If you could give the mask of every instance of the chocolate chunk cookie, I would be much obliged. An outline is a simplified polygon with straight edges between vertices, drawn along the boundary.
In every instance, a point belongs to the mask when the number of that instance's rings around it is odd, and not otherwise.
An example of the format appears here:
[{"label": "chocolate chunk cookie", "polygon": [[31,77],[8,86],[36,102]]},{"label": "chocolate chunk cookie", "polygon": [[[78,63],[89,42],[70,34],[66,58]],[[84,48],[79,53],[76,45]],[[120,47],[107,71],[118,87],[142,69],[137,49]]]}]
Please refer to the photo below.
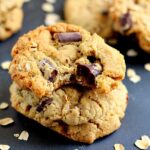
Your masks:
[{"label": "chocolate chunk cookie", "polygon": [[147,52],[149,52],[150,54],[150,25],[149,27],[150,19],[150,1],[148,0],[113,0],[113,5],[112,5],[110,10],[111,12],[110,18],[113,20],[114,24],[114,30],[120,33],[125,36],[134,35],[137,39],[141,48]]},{"label": "chocolate chunk cookie", "polygon": [[25,89],[29,89],[35,93],[39,97],[51,95],[57,89],[64,85],[71,84],[79,84],[86,87],[91,88],[98,88],[98,92],[108,93],[117,86],[119,81],[123,80],[125,73],[125,64],[123,56],[115,49],[109,46],[105,43],[103,39],[96,34],[91,34],[85,30],[77,26],[72,25],[63,23],[60,23],[55,25],[47,27],[42,26],[22,36],[15,45],[12,52],[13,59],[9,71],[13,80],[21,87]]},{"label": "chocolate chunk cookie", "polygon": [[44,97],[40,98],[36,96],[33,92],[29,90],[25,90],[21,88],[15,83],[13,83],[10,88],[12,105],[17,111],[30,118],[38,122],[42,125],[51,129],[73,140],[88,143],[93,143],[97,138],[105,136],[113,132],[118,129],[121,125],[121,121],[125,114],[127,104],[128,96],[127,91],[125,87],[122,83],[119,83],[118,87],[107,94],[98,93],[97,89],[91,90],[78,86],[64,86],[57,90],[53,92],[53,94],[49,97]]},{"label": "chocolate chunk cookie", "polygon": [[65,18],[68,23],[70,23],[82,26],[83,27],[89,31],[93,33],[96,33],[100,35],[104,38],[111,38],[113,35],[114,34],[112,28],[113,27],[112,24],[113,24],[111,19],[109,19],[109,9],[111,2],[112,1],[104,0],[66,0],[65,3],[64,14],[65,12]]},{"label": "chocolate chunk cookie", "polygon": [[23,0],[0,0],[0,41],[4,40],[8,38],[19,30],[22,26],[23,15],[22,4],[23,4]]}]

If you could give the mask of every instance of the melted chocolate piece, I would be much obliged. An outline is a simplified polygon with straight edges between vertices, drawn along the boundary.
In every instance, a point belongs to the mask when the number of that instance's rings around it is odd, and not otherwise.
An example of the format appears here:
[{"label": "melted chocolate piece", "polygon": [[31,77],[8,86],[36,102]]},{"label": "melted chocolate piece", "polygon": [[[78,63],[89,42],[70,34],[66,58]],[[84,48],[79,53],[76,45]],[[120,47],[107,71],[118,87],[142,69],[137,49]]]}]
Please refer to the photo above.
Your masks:
[{"label": "melted chocolate piece", "polygon": [[96,64],[83,64],[85,65],[79,64],[77,68],[77,75],[85,77],[87,82],[90,84],[95,84],[95,77],[99,75],[100,74],[102,70],[97,68]]},{"label": "melted chocolate piece", "polygon": [[50,65],[49,66],[49,68],[51,72],[48,78],[48,79],[50,82],[54,82],[58,73],[58,72],[55,67],[49,60],[45,58],[46,59],[43,59],[40,61],[38,66],[39,66],[41,73],[42,71],[43,76],[44,76],[46,71],[45,68],[46,64]]},{"label": "melted chocolate piece", "polygon": [[54,36],[55,39],[58,39],[59,42],[65,42],[63,43],[68,42],[78,42],[82,40],[82,36],[81,36],[80,32],[67,32],[63,33],[55,33]]},{"label": "melted chocolate piece", "polygon": [[40,112],[43,111],[46,106],[46,105],[50,105],[52,101],[52,98],[44,98],[39,104],[36,109],[36,111]]},{"label": "melted chocolate piece", "polygon": [[120,23],[122,27],[122,28],[124,31],[129,30],[132,26],[132,20],[129,10],[127,13],[123,14],[121,18],[120,19]]},{"label": "melted chocolate piece", "polygon": [[49,76],[49,80],[50,82],[54,82],[58,73],[58,71],[57,70],[53,70],[50,77]]},{"label": "melted chocolate piece", "polygon": [[97,59],[93,56],[88,56],[87,59],[92,63],[94,63],[96,60]]}]

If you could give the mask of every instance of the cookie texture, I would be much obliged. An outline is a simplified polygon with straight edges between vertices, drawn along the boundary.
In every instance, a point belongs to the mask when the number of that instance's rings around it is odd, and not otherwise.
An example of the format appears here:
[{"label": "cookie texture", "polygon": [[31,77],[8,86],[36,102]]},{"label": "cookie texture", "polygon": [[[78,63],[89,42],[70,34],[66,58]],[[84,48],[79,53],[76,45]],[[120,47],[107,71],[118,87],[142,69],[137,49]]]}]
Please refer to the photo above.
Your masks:
[{"label": "cookie texture", "polygon": [[110,16],[114,23],[114,30],[122,34],[123,35],[127,36],[131,35],[135,35],[141,48],[147,52],[149,52],[150,54],[150,25],[149,27],[150,19],[150,1],[146,0],[113,0],[113,4],[110,11],[111,11]]},{"label": "cookie texture", "polygon": [[8,38],[15,33],[22,27],[23,13],[22,7],[23,3],[23,0],[0,0],[0,41],[4,40]]},{"label": "cookie texture", "polygon": [[150,28],[149,24],[150,20],[150,1],[148,0],[91,0],[93,1],[87,0],[66,0],[65,7],[65,17],[67,22],[72,23],[83,26],[85,28],[91,32],[95,33],[96,32],[97,33],[106,39],[115,38],[120,34],[124,36],[130,37],[130,35],[134,36],[137,40],[138,45],[145,51],[149,53],[150,53]]},{"label": "cookie texture", "polygon": [[29,90],[25,90],[20,88],[14,81],[10,88],[12,105],[17,111],[30,118],[38,122],[42,125],[49,128],[67,137],[76,141],[88,143],[93,143],[97,138],[105,136],[113,132],[118,129],[121,125],[121,121],[125,114],[127,104],[128,96],[126,88],[122,83],[119,83],[118,87],[107,94],[100,93],[96,90],[92,90],[86,89],[80,86],[71,85],[62,87],[54,92],[50,97],[46,97],[40,98],[36,96],[33,92]]},{"label": "cookie texture", "polygon": [[70,23],[82,26],[83,27],[89,31],[93,33],[96,33],[100,35],[104,38],[111,38],[114,34],[113,30],[112,29],[112,24],[113,24],[111,19],[107,19],[109,18],[109,8],[111,4],[111,1],[105,0],[91,0],[93,1],[87,0],[66,0],[65,2],[65,6],[64,10],[65,18],[68,23]]},{"label": "cookie texture", "polygon": [[98,88],[99,92],[107,93],[116,87],[121,80],[124,79],[125,71],[125,64],[123,55],[120,54],[120,52],[106,44],[103,39],[96,34],[91,34],[85,30],[77,26],[72,25],[63,23],[59,23],[52,26],[46,27],[42,26],[26,34],[20,38],[13,48],[12,53],[13,59],[9,71],[13,80],[22,88],[29,89],[34,92],[37,96],[41,97],[49,95],[54,91],[63,85],[72,83],[79,84],[91,88]]}]

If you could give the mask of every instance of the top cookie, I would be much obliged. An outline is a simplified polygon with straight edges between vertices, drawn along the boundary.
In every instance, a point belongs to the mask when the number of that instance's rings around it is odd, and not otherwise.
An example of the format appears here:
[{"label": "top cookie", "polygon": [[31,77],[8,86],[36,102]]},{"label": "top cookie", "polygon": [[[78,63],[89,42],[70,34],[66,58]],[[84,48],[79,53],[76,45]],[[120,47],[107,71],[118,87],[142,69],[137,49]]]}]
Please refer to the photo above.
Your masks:
[{"label": "top cookie", "polygon": [[16,32],[21,28],[22,24],[23,16],[23,12],[21,8],[23,4],[23,0],[0,0],[0,41],[3,40],[7,39],[9,37],[14,33]]},{"label": "top cookie", "polygon": [[113,36],[112,24],[113,24],[111,19],[108,19],[108,14],[109,8],[111,4],[111,1],[105,0],[66,0],[65,2],[65,6],[64,10],[65,14],[65,18],[68,23],[71,23],[82,26],[83,27],[89,31],[93,33],[96,33],[100,35],[104,38],[109,38]]},{"label": "top cookie", "polygon": [[122,35],[126,35],[128,36],[132,34],[135,35],[139,42],[140,47],[147,52],[149,52],[150,54],[150,1],[148,0],[113,0],[113,2],[110,11],[110,18],[113,20],[114,24],[114,30],[122,34]]},{"label": "top cookie", "polygon": [[9,71],[13,80],[23,88],[31,89],[35,94],[39,97],[51,95],[53,91],[64,85],[71,83],[80,84],[87,87],[92,88],[98,88],[100,92],[106,93],[110,91],[117,86],[118,82],[124,78],[125,72],[125,64],[123,56],[115,49],[107,45],[102,38],[95,34],[91,34],[85,30],[77,26],[72,25],[63,23],[60,23],[55,25],[47,27],[42,26],[26,34],[20,38],[14,47],[12,51],[13,60],[10,66]]}]

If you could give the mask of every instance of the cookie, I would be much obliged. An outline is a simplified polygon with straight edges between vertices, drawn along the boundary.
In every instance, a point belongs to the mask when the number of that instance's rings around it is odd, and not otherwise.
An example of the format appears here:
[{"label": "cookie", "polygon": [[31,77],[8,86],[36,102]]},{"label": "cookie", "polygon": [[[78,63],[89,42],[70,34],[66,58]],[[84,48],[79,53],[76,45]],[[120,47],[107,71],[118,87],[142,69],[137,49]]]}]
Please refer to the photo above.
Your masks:
[{"label": "cookie", "polygon": [[4,40],[8,38],[18,31],[22,27],[23,15],[22,4],[23,6],[23,0],[0,0],[0,41]]},{"label": "cookie", "polygon": [[134,35],[137,39],[140,46],[145,51],[150,53],[150,12],[150,1],[146,0],[113,0],[113,4],[111,7],[110,11],[111,11],[110,16],[114,23],[113,28],[114,26],[114,30],[118,32],[124,36]]},{"label": "cookie", "polygon": [[112,29],[113,26],[112,25],[113,23],[111,19],[109,19],[109,9],[111,2],[112,1],[104,0],[91,0],[93,1],[87,0],[66,0],[65,2],[65,6],[64,10],[65,18],[68,23],[70,23],[82,26],[83,27],[89,31],[93,33],[96,33],[100,35],[104,38],[111,38],[114,34],[113,30]]},{"label": "cookie", "polygon": [[107,94],[100,94],[97,90],[91,90],[78,86],[72,85],[64,86],[57,90],[53,92],[53,94],[49,97],[45,97],[41,98],[37,97],[34,93],[29,90],[25,90],[20,88],[16,83],[13,83],[10,88],[11,96],[11,102],[13,107],[19,112],[27,117],[32,119],[36,121],[42,125],[51,129],[73,140],[81,142],[89,143],[93,143],[97,138],[105,136],[117,130],[121,125],[121,121],[124,117],[127,104],[128,96],[126,88],[122,83],[119,83],[118,87]]},{"label": "cookie", "polygon": [[72,25],[63,23],[59,23],[52,26],[46,27],[42,26],[28,33],[21,37],[15,45],[12,51],[13,60],[10,66],[9,73],[11,74],[11,78],[20,86],[23,88],[30,89],[39,97],[47,96],[52,94],[52,92],[64,85],[72,83],[79,84],[91,88],[98,88],[100,92],[107,93],[113,89],[118,85],[118,82],[124,79],[125,73],[125,63],[123,55],[120,54],[120,52],[106,44],[103,39],[96,34],[91,34],[82,28]]}]

